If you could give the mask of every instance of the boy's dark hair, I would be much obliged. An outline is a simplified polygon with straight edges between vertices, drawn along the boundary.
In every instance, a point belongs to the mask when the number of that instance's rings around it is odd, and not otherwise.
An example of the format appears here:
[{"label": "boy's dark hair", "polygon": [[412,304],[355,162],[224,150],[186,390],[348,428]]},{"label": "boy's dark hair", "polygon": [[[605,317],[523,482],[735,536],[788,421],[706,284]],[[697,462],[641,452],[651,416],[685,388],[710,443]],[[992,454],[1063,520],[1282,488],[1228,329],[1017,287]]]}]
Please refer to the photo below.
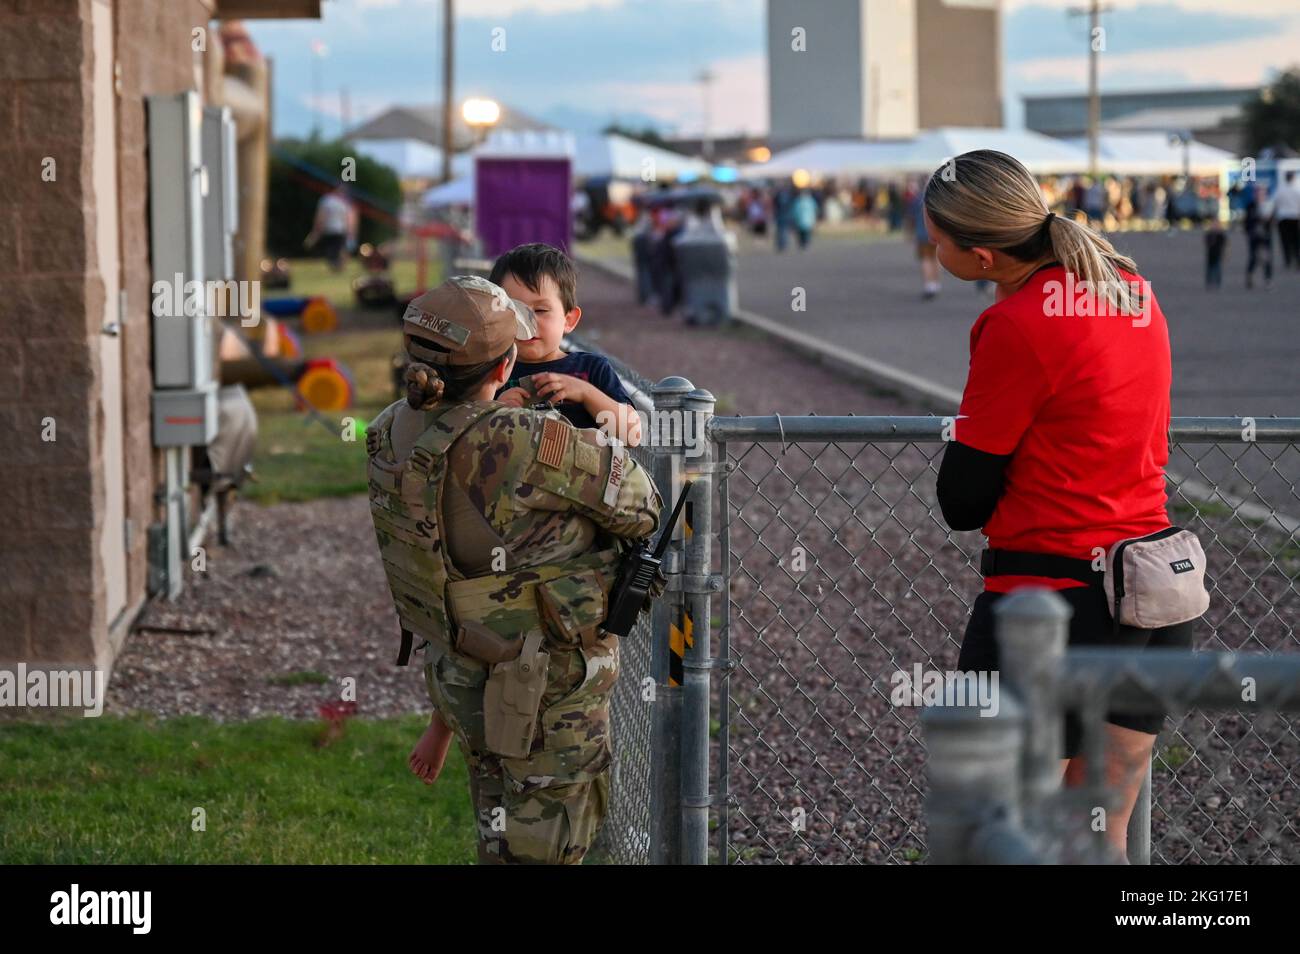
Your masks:
[{"label": "boy's dark hair", "polygon": [[541,280],[548,275],[558,287],[562,305],[566,314],[577,306],[576,296],[577,271],[573,262],[562,250],[543,243],[530,243],[518,246],[503,254],[494,263],[489,280],[499,286],[507,275],[512,275],[532,291],[539,292]]}]

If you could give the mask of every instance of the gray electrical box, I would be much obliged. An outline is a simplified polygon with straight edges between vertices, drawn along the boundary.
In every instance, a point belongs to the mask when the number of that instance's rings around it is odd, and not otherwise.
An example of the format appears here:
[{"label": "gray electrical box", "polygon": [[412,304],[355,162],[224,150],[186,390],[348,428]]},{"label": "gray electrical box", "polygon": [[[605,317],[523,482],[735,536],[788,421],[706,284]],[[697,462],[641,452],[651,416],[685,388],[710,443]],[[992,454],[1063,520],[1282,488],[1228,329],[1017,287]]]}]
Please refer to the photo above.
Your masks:
[{"label": "gray electrical box", "polygon": [[[148,97],[151,252],[153,279],[151,292],[154,386],[152,396],[154,445],[171,448],[206,445],[217,434],[217,382],[214,374],[215,342],[212,312],[216,297],[214,280],[223,277],[220,268],[230,259],[230,237],[222,233],[232,219],[222,206],[236,202],[232,183],[234,171],[226,156],[233,156],[233,125],[226,142],[229,113],[218,109],[213,120],[207,120],[197,92]],[[211,223],[213,237],[206,234]]]},{"label": "gray electrical box", "polygon": [[207,194],[203,202],[204,274],[208,280],[229,280],[235,276],[233,238],[238,228],[238,209],[236,151],[236,128],[229,108],[208,106],[203,109],[202,130],[202,159],[206,174]]},{"label": "gray electrical box", "polygon": [[155,388],[205,389],[214,386],[212,336],[205,281],[203,212],[209,177],[203,162],[202,137],[203,113],[197,93],[192,92],[148,97],[151,249],[153,272],[152,311]]},{"label": "gray electrical box", "polygon": [[204,446],[214,440],[218,432],[218,387],[214,384],[208,388],[199,390],[183,389],[152,391],[152,416],[154,443],[158,448]]}]

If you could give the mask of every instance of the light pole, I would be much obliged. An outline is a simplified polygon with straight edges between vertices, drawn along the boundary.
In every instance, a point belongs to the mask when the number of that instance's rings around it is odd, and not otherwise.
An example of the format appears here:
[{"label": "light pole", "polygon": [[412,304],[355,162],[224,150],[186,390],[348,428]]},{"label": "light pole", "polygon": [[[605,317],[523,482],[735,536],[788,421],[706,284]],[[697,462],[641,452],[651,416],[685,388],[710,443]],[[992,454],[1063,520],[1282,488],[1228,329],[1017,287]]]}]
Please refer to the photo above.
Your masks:
[{"label": "light pole", "polygon": [[706,67],[697,74],[697,80],[701,83],[703,94],[703,103],[704,109],[701,147],[702,155],[706,161],[711,161],[713,153],[713,144],[710,134],[711,117],[710,102],[710,91],[712,82],[716,79],[716,74]]},{"label": "light pole", "polygon": [[1181,144],[1183,151],[1182,174],[1185,181],[1190,181],[1190,146],[1193,138],[1190,130],[1180,130],[1169,133],[1169,141],[1170,145]]},{"label": "light pole", "polygon": [[321,130],[320,113],[322,106],[322,78],[323,60],[328,54],[328,47],[322,40],[316,39],[311,42],[312,58],[313,96],[313,138],[318,138]]},{"label": "light pole", "polygon": [[443,91],[442,141],[443,156],[441,181],[445,183],[451,180],[451,158],[454,147],[453,138],[453,90],[454,68],[454,0],[443,0],[444,6],[443,41]]}]

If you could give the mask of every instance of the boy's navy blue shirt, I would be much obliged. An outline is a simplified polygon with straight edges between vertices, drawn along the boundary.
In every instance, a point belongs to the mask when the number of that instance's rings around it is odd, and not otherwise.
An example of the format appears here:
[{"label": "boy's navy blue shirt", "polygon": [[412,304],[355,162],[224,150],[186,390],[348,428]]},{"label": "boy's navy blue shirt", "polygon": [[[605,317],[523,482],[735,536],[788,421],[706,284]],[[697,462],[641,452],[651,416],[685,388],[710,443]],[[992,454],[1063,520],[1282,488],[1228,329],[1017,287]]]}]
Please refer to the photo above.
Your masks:
[{"label": "boy's navy blue shirt", "polygon": [[[587,352],[574,352],[556,360],[536,363],[517,361],[506,384],[497,393],[519,386],[519,379],[538,373],[560,373],[586,381],[620,404],[632,404],[631,398],[624,389],[614,369],[604,356]],[[581,403],[565,400],[557,405],[557,409],[573,426],[581,428],[593,428],[598,426],[596,420]]]}]

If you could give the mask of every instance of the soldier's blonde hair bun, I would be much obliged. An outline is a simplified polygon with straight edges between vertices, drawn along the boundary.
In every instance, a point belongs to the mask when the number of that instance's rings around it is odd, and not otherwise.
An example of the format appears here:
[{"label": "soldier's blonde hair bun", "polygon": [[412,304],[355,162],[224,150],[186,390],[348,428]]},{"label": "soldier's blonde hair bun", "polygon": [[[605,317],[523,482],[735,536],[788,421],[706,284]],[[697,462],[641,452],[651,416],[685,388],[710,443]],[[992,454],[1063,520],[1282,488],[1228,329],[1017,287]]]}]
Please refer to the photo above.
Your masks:
[{"label": "soldier's blonde hair bun", "polygon": [[406,388],[406,396],[409,406],[418,410],[429,410],[440,400],[444,392],[446,384],[437,369],[423,363],[413,362],[407,368],[404,374],[404,381]]}]

